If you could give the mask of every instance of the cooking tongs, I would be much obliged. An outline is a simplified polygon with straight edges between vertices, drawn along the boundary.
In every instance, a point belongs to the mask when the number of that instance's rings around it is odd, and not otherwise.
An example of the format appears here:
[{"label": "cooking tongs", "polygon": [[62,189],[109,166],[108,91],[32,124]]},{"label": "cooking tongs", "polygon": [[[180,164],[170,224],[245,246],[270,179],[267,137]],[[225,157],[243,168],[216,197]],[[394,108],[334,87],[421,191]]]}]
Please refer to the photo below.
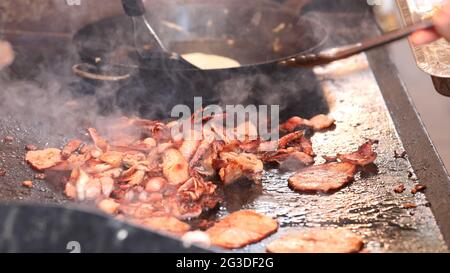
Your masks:
[{"label": "cooking tongs", "polygon": [[368,40],[347,46],[328,49],[317,53],[301,54],[279,62],[282,65],[300,67],[311,67],[319,65],[323,65],[349,57],[360,53],[407,37],[416,31],[433,28],[435,24],[430,20],[424,20],[424,21],[393,31],[377,37],[368,39]]},{"label": "cooking tongs", "polygon": [[200,69],[183,59],[179,54],[169,51],[158,36],[145,16],[146,10],[142,0],[122,0],[122,4],[125,12],[132,20],[133,24],[134,44],[137,51],[141,58],[156,61],[154,60],[159,60],[158,64],[170,68],[196,69]]}]

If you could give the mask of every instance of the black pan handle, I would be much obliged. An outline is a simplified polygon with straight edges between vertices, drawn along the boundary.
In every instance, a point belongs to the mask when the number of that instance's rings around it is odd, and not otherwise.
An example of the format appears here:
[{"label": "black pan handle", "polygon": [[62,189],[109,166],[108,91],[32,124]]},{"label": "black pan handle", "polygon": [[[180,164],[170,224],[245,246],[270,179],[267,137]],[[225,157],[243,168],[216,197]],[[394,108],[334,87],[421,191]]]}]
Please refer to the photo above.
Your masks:
[{"label": "black pan handle", "polygon": [[140,16],[144,15],[146,11],[143,3],[142,0],[122,0],[122,4],[125,12],[128,16],[133,17]]},{"label": "black pan handle", "polygon": [[98,81],[103,81],[116,82],[126,80],[130,78],[132,73],[128,73],[120,75],[106,75],[97,73],[90,71],[90,68],[96,68],[90,64],[86,63],[79,63],[81,64],[77,64],[73,65],[72,70],[74,74],[82,78]]}]

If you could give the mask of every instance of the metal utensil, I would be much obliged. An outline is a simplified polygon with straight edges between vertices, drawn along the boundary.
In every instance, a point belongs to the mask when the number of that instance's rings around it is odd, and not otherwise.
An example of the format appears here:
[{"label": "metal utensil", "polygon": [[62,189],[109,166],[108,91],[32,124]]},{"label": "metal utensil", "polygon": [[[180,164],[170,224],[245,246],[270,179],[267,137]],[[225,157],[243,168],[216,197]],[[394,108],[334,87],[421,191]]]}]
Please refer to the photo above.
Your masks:
[{"label": "metal utensil", "polygon": [[161,61],[160,65],[171,69],[175,68],[194,69],[200,69],[184,59],[177,53],[169,51],[162,42],[148,21],[145,16],[146,11],[142,0],[122,0],[122,4],[125,12],[132,20],[133,24],[134,44],[137,51],[141,58],[157,60]]},{"label": "metal utensil", "polygon": [[301,54],[279,62],[282,65],[304,67],[309,67],[326,64],[358,54],[365,51],[396,41],[411,35],[415,31],[433,28],[434,26],[431,20],[426,20],[385,34],[378,37],[372,38],[352,45],[328,49],[317,53]]}]

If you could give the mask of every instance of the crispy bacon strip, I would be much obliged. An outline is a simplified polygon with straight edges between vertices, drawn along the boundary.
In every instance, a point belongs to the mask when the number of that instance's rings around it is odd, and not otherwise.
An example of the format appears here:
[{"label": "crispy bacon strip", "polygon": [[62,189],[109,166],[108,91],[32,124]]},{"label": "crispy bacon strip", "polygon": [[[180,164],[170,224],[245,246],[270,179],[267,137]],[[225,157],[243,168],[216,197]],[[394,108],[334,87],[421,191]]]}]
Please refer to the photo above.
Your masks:
[{"label": "crispy bacon strip", "polygon": [[266,248],[267,252],[274,253],[352,253],[359,252],[363,246],[362,238],[350,231],[343,229],[314,229],[310,230],[288,234],[268,244]]},{"label": "crispy bacon strip", "polygon": [[220,168],[219,173],[221,180],[225,185],[229,185],[243,178],[246,178],[258,182],[260,181],[263,170],[263,162],[259,160],[257,156],[253,154],[242,153],[238,154],[233,152],[223,152],[220,154],[220,158],[223,167]]},{"label": "crispy bacon strip", "polygon": [[278,224],[276,220],[250,210],[241,210],[233,213],[216,223],[213,227],[209,228],[206,232],[210,237],[212,244],[221,247],[231,249],[244,247],[245,246],[260,241],[276,231],[278,228]]},{"label": "crispy bacon strip", "polygon": [[328,129],[334,125],[335,121],[334,119],[325,115],[321,114],[320,114],[308,120],[305,120],[305,125],[306,125],[313,128],[314,131],[320,131]]},{"label": "crispy bacon strip", "polygon": [[97,148],[104,152],[108,151],[108,150],[110,146],[108,142],[100,136],[95,128],[88,128],[88,131],[94,143]]},{"label": "crispy bacon strip", "polygon": [[359,148],[356,152],[348,154],[339,154],[338,153],[337,158],[343,162],[346,162],[363,167],[372,163],[376,160],[377,156],[377,154],[373,149],[373,144],[378,143],[378,141],[375,141],[371,140],[359,147]]},{"label": "crispy bacon strip", "polygon": [[296,174],[289,178],[289,186],[294,189],[301,192],[328,192],[339,189],[354,179],[354,177],[356,170],[356,166],[349,163],[328,163],[326,164],[306,168],[296,173]]},{"label": "crispy bacon strip", "polygon": [[33,151],[28,151],[26,154],[26,161],[35,169],[39,171],[42,171],[50,168],[56,165],[62,161],[61,152],[61,150],[53,148],[49,148],[49,149]]},{"label": "crispy bacon strip", "polygon": [[189,178],[189,164],[180,152],[179,150],[172,148],[166,150],[163,154],[163,173],[169,184],[174,185],[178,185],[188,180]]},{"label": "crispy bacon strip", "polygon": [[64,160],[68,159],[75,151],[79,149],[79,148],[83,143],[82,141],[78,140],[74,139],[76,140],[71,140],[66,144],[62,150],[61,155]]}]

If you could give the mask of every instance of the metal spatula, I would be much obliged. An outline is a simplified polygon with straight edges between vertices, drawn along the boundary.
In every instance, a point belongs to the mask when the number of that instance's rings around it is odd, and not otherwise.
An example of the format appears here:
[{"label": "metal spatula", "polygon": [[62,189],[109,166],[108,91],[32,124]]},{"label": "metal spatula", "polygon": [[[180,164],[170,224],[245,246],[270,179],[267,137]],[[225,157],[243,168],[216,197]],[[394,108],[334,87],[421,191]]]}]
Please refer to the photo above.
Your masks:
[{"label": "metal spatula", "polygon": [[433,28],[434,26],[431,20],[427,20],[384,34],[380,36],[363,41],[352,45],[328,49],[317,53],[305,54],[301,54],[282,61],[280,63],[281,65],[302,67],[309,67],[326,64],[358,54],[365,51],[396,41],[411,35],[415,31]]},{"label": "metal spatula", "polygon": [[172,69],[174,68],[185,69],[200,69],[184,59],[177,53],[169,51],[162,42],[148,21],[145,16],[146,11],[142,0],[122,0],[123,7],[126,14],[131,17],[133,22],[134,44],[139,55],[145,59],[160,60],[159,64],[163,65]]}]

